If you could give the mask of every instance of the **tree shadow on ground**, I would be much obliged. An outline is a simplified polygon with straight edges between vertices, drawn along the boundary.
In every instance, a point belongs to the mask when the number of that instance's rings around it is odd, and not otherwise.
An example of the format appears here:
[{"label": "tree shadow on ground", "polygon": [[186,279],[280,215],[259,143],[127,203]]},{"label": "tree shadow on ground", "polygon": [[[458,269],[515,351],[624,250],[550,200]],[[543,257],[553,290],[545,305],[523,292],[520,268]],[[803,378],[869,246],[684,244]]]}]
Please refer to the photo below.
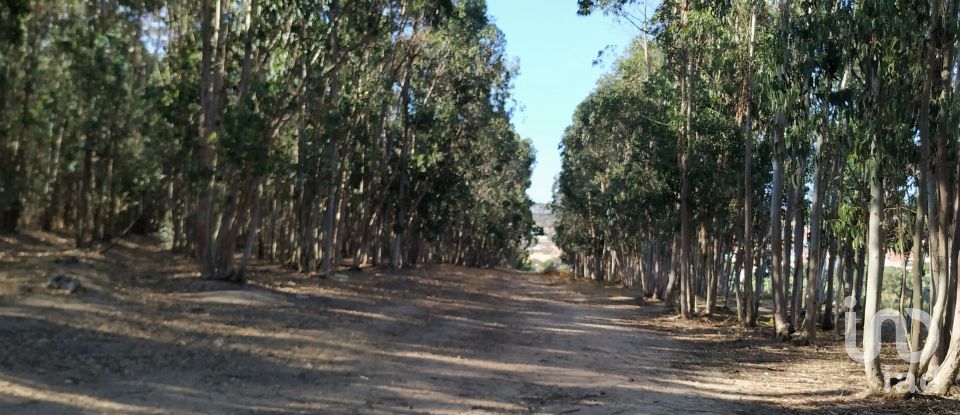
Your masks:
[{"label": "tree shadow on ground", "polygon": [[[810,388],[803,379],[816,380],[824,376],[790,372],[784,364],[816,368],[819,354],[776,344],[752,332],[732,332],[717,326],[677,324],[659,305],[638,306],[629,291],[553,280],[530,274],[438,266],[398,274],[376,269],[343,273],[347,278],[320,280],[258,263],[245,286],[199,283],[185,272],[185,262],[132,243],[123,243],[100,261],[90,262],[102,281],[104,292],[62,297],[42,292],[0,299],[0,358],[0,413],[320,413],[329,414],[526,413],[624,414],[643,413],[872,413],[893,408],[955,410],[954,401],[923,401],[912,406],[841,397],[858,386],[833,383]],[[278,301],[250,304],[184,300],[184,294],[203,299],[224,291],[261,294]],[[778,383],[791,387],[752,389],[759,383]],[[52,257],[28,263],[34,269]]]}]

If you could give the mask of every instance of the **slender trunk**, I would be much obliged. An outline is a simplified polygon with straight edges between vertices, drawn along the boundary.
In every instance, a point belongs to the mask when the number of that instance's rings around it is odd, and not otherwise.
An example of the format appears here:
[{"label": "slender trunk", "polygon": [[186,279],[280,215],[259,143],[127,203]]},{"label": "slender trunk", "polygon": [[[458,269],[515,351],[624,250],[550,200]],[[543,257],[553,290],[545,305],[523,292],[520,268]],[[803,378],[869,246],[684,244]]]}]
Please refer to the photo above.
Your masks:
[{"label": "slender trunk", "polygon": [[750,307],[755,318],[759,316],[759,309],[762,298],[764,280],[766,276],[764,265],[765,260],[760,252],[761,251],[755,251],[753,260],[756,270],[756,276],[754,280],[754,294],[755,292],[754,300]]},{"label": "slender trunk", "polygon": [[[686,45],[683,54],[683,61],[680,66],[681,115],[682,119],[679,137],[680,156],[679,165],[681,178],[679,207],[681,227],[680,232],[680,250],[681,316],[686,319],[696,312],[694,297],[691,292],[691,265],[692,259],[690,199],[690,149],[692,137],[692,115],[694,82],[695,78],[692,46]],[[688,23],[688,0],[681,0],[680,13],[681,27],[686,27]]]},{"label": "slender trunk", "polygon": [[774,305],[774,319],[776,336],[783,341],[790,338],[790,329],[785,316],[785,296],[784,292],[785,280],[783,268],[782,223],[781,224],[783,175],[784,165],[784,146],[783,141],[784,125],[777,125],[775,133],[775,147],[774,151],[772,189],[770,212],[770,227],[772,264],[772,286]]},{"label": "slender trunk", "polygon": [[681,314],[683,318],[689,318],[694,312],[693,305],[690,301],[691,280],[691,230],[689,206],[689,194],[690,190],[689,173],[689,156],[684,149],[684,153],[681,157],[681,187],[680,206],[681,222],[680,255],[681,299]]},{"label": "slender trunk", "polygon": [[908,220],[908,216],[904,213],[903,206],[900,206],[897,211],[898,221],[897,230],[897,234],[901,264],[898,311],[901,315],[905,316],[907,284],[908,272],[908,264],[910,257],[909,253],[906,249],[906,228],[905,224]]},{"label": "slender trunk", "polygon": [[673,236],[669,255],[663,255],[668,262],[666,267],[668,271],[667,283],[664,292],[664,303],[669,307],[673,306],[675,299],[676,284],[678,275],[677,268],[678,263],[679,237],[677,236]]},{"label": "slender trunk", "polygon": [[257,182],[254,194],[254,206],[252,216],[249,225],[242,258],[237,268],[237,277],[242,279],[253,252],[254,247],[257,245],[257,237],[259,233],[261,215],[263,192],[262,179]]},{"label": "slender trunk", "polygon": [[792,296],[790,316],[794,328],[799,327],[802,322],[799,313],[803,297],[803,289],[804,285],[803,280],[803,252],[805,236],[804,209],[804,205],[806,161],[806,157],[801,157],[797,173],[797,180],[798,184],[794,191],[793,197],[794,201],[794,221],[793,228],[794,232],[793,241],[793,274]]},{"label": "slender trunk", "polygon": [[195,253],[201,274],[204,278],[214,278],[216,271],[214,261],[214,251],[211,225],[214,219],[213,211],[216,159],[213,141],[218,129],[220,112],[220,88],[223,69],[220,52],[221,12],[221,0],[204,0],[201,5],[201,41],[202,45],[201,64],[201,111],[199,125],[199,132],[194,151],[204,177],[203,182],[199,185],[197,198],[194,235]]},{"label": "slender trunk", "polygon": [[923,238],[923,229],[925,225],[925,217],[927,198],[925,185],[926,177],[925,171],[921,166],[918,170],[918,193],[917,208],[912,235],[913,244],[911,256],[913,260],[911,272],[912,279],[911,320],[910,344],[912,353],[908,376],[909,385],[912,393],[917,392],[916,387],[920,369],[921,331],[920,319],[922,308],[922,277],[924,265],[924,258],[922,246]]},{"label": "slender trunk", "polygon": [[409,180],[408,167],[410,158],[412,135],[413,137],[411,114],[409,113],[410,95],[413,56],[409,56],[401,93],[401,105],[403,129],[403,143],[401,147],[401,152],[399,172],[399,190],[395,213],[393,229],[393,238],[391,242],[391,268],[397,271],[402,265],[402,250],[405,239],[407,233],[405,227],[408,217],[408,194]]},{"label": "slender trunk", "polygon": [[[61,196],[62,191],[61,178],[61,159],[63,143],[63,137],[65,130],[65,125],[61,125],[58,133],[50,153],[50,160],[51,160],[47,174],[48,180],[44,187],[43,193],[46,205],[42,222],[42,228],[48,232],[62,225]],[[55,227],[55,221],[59,223]]]},{"label": "slender trunk", "polygon": [[89,137],[85,137],[84,144],[83,167],[81,177],[81,187],[80,191],[77,195],[78,215],[75,225],[75,245],[78,247],[86,247],[87,243],[87,229],[90,218],[90,205],[89,196],[92,191],[92,187],[93,175],[92,171],[93,157],[93,143]]},{"label": "slender trunk", "polygon": [[[949,295],[954,304],[948,304],[942,313],[953,313],[946,316],[952,318],[952,322],[947,323],[948,319],[944,320],[943,326],[951,325],[950,332],[943,331],[937,351],[946,350],[946,354],[941,360],[938,368],[930,370],[935,373],[927,391],[937,395],[945,395],[954,384],[960,369],[960,307],[955,306],[956,300],[960,294],[960,286],[955,279],[955,275],[950,270],[950,258],[942,258],[941,263],[941,284],[938,288],[938,300]],[[954,250],[943,245],[950,245],[950,237],[946,235],[946,228],[952,228],[949,223],[941,223],[941,251],[949,252],[952,258]],[[944,217],[945,210],[941,208],[941,217]],[[956,268],[955,262],[951,267]]]},{"label": "slender trunk", "polygon": [[818,138],[815,160],[813,193],[811,207],[809,259],[807,274],[806,301],[806,310],[803,327],[807,340],[811,342],[815,341],[816,335],[816,325],[819,302],[820,275],[821,271],[821,249],[822,219],[824,184],[823,151],[824,137],[821,133]]},{"label": "slender trunk", "polygon": [[850,265],[852,257],[849,239],[844,241],[837,253],[839,257],[838,273],[837,278],[838,288],[834,307],[836,311],[833,322],[833,326],[836,334],[842,334],[845,327],[841,322],[841,318],[844,316],[846,311],[845,306],[847,295],[847,290],[850,271]]},{"label": "slender trunk", "polygon": [[785,179],[786,183],[790,185],[788,189],[783,193],[786,200],[786,208],[783,213],[782,254],[782,264],[783,286],[784,298],[783,311],[790,334],[794,331],[794,326],[792,320],[791,306],[792,302],[792,287],[791,256],[793,248],[793,240],[792,213],[795,208],[796,200],[792,197],[796,192],[797,184]]},{"label": "slender trunk", "polygon": [[[321,276],[330,276],[332,269],[332,262],[336,254],[335,249],[335,238],[336,220],[338,201],[338,191],[340,184],[340,149],[339,142],[340,128],[333,127],[328,136],[328,160],[327,171],[329,179],[324,218],[323,244],[321,262]],[[332,22],[330,46],[330,62],[336,62],[340,59],[339,54],[338,30],[339,22],[339,0],[332,0],[329,5],[329,17]],[[331,109],[336,112],[339,108],[340,98],[340,84],[337,70],[332,70],[329,75],[330,85],[329,92]]]},{"label": "slender trunk", "polygon": [[748,267],[748,262],[744,260],[745,254],[745,250],[741,248],[736,261],[736,265],[734,269],[733,281],[736,297],[737,317],[740,324],[746,326],[747,326],[745,304],[742,286],[746,286],[741,282],[741,275],[744,273],[743,268]]},{"label": "slender trunk", "polygon": [[858,316],[862,318],[863,305],[864,279],[866,268],[866,250],[863,248],[857,250],[856,265],[856,277],[853,286],[853,291],[852,296],[855,302],[854,311]]},{"label": "slender trunk", "polygon": [[834,238],[830,237],[829,259],[826,273],[827,285],[824,312],[821,319],[821,331],[828,331],[833,329],[834,317],[834,281],[835,275],[834,273],[837,260],[837,244]]},{"label": "slender trunk", "polygon": [[330,173],[330,177],[324,212],[323,241],[320,272],[322,276],[330,276],[332,269],[332,260],[335,254],[334,249],[334,243],[336,223],[336,217],[339,182],[338,177],[338,165],[339,153],[335,138],[331,137],[330,149],[331,153],[329,156],[328,169]]},{"label": "slender trunk", "polygon": [[925,369],[932,373],[936,373],[941,361],[940,356],[929,349],[935,348],[940,351],[940,342],[938,337],[943,330],[947,300],[947,276],[941,261],[941,229],[942,219],[940,215],[937,183],[938,177],[933,172],[934,160],[930,122],[933,116],[931,112],[931,99],[934,87],[940,82],[940,70],[935,42],[938,37],[939,30],[938,15],[941,7],[932,7],[931,25],[928,30],[929,43],[926,50],[925,77],[922,87],[918,123],[918,131],[921,148],[921,172],[926,178],[925,185],[926,203],[920,206],[926,206],[927,238],[931,273],[930,278],[932,287],[931,310],[931,324],[924,345],[920,367],[921,372]]},{"label": "slender trunk", "polygon": [[716,306],[716,299],[719,277],[720,273],[718,260],[720,247],[719,240],[715,238],[712,249],[710,251],[710,256],[708,262],[712,265],[708,271],[707,291],[706,295],[705,310],[706,315],[712,315],[714,307]]},{"label": "slender trunk", "polygon": [[[743,230],[741,262],[744,268],[742,300],[744,304],[752,304],[753,300],[752,288],[753,282],[753,273],[752,262],[749,258],[753,258],[753,239],[752,235],[753,217],[753,175],[752,171],[753,159],[753,149],[752,88],[752,68],[748,64],[745,86],[741,96],[741,110],[743,114],[742,131],[744,141],[743,200]],[[756,22],[756,11],[754,7],[751,14],[749,54],[752,63]],[[751,327],[755,325],[756,319],[751,307],[747,307],[740,320],[745,327]],[[743,311],[740,293],[740,279],[737,277],[738,299],[738,315]]]},{"label": "slender trunk", "polygon": [[884,207],[884,193],[878,160],[874,157],[872,165],[869,169],[869,179],[870,195],[867,250],[869,255],[866,293],[864,335],[864,350],[865,354],[864,365],[868,391],[872,393],[882,393],[884,386],[884,381],[879,362],[880,336],[880,327],[874,323],[880,304],[884,266],[885,250],[883,223]]}]

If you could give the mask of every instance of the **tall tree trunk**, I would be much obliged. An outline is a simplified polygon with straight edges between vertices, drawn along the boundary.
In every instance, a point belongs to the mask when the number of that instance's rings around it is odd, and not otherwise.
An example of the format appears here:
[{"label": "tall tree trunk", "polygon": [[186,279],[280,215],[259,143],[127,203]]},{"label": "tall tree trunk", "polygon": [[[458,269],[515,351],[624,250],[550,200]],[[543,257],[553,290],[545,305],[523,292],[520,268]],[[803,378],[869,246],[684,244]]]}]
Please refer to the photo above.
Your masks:
[{"label": "tall tree trunk", "polygon": [[785,178],[785,184],[790,186],[784,192],[784,198],[786,201],[786,208],[783,212],[782,253],[781,259],[782,261],[783,286],[784,298],[783,311],[788,327],[790,333],[793,333],[794,329],[791,316],[792,292],[790,291],[792,288],[791,256],[793,248],[793,240],[792,213],[795,208],[796,201],[793,197],[797,184]]},{"label": "tall tree trunk", "polygon": [[[329,132],[328,139],[328,157],[327,171],[329,178],[324,218],[323,244],[321,262],[321,276],[330,276],[332,269],[332,262],[336,255],[335,248],[336,228],[337,224],[336,217],[338,210],[338,191],[340,184],[340,147],[339,142],[340,128],[336,127]],[[329,5],[329,17],[332,22],[330,46],[330,59],[331,65],[340,59],[339,54],[338,28],[339,24],[339,0],[332,0]],[[338,112],[340,104],[340,84],[337,70],[332,70],[328,77],[330,81],[329,93],[330,97],[329,103],[333,111]]]},{"label": "tall tree trunk", "polygon": [[[680,158],[679,163],[681,177],[679,206],[681,227],[680,232],[680,249],[681,317],[688,318],[696,312],[695,307],[695,297],[692,292],[691,270],[692,260],[692,230],[690,206],[690,150],[692,138],[692,111],[695,85],[694,64],[692,46],[687,43],[684,48],[680,71],[681,83],[681,105]],[[680,11],[680,24],[683,29],[688,25],[689,4],[687,0],[681,0]]]},{"label": "tall tree trunk", "polygon": [[809,258],[807,274],[806,301],[806,311],[803,326],[804,332],[808,341],[813,342],[816,338],[816,328],[817,314],[819,307],[819,301],[820,275],[822,271],[821,256],[822,213],[823,209],[824,179],[823,157],[824,135],[818,135],[814,172],[814,182],[811,208]]},{"label": "tall tree trunk", "polygon": [[217,271],[214,262],[213,230],[211,226],[214,220],[214,213],[213,209],[216,161],[216,155],[213,142],[219,126],[220,110],[220,88],[224,69],[222,63],[220,34],[221,30],[222,0],[203,0],[201,4],[201,78],[200,83],[201,111],[199,125],[199,132],[194,151],[203,175],[203,182],[199,185],[197,198],[194,235],[195,253],[201,274],[204,278],[216,278]]},{"label": "tall tree trunk", "polygon": [[[782,226],[781,218],[785,147],[785,132],[789,116],[786,101],[778,105],[773,127],[774,149],[772,189],[770,208],[770,228],[772,263],[772,292],[774,303],[774,319],[776,336],[782,340],[790,338],[790,326],[786,318],[786,310],[785,287],[787,279],[784,275],[783,266]],[[778,77],[781,83],[786,81],[788,54],[788,36],[791,0],[780,0],[778,4],[780,15],[778,33],[780,53],[778,69]]]},{"label": "tall tree trunk", "polygon": [[[951,241],[952,237],[948,232],[953,232],[953,227],[950,222],[941,222],[940,237],[940,245],[941,255],[947,253],[946,257],[941,259],[940,278],[941,284],[938,288],[938,300],[945,296],[952,299],[942,312],[953,319],[944,319],[943,326],[951,325],[950,332],[943,331],[938,350],[938,355],[943,350],[947,350],[937,369],[932,369],[934,376],[927,390],[931,393],[944,396],[954,384],[960,369],[960,308],[956,303],[960,295],[960,284],[956,280],[956,263],[951,264],[951,259],[956,257],[953,253],[957,250],[949,245],[956,245],[956,241]],[[950,208],[945,209],[941,206],[941,218],[945,217]],[[941,193],[941,204],[946,200]],[[945,162],[945,154],[940,161]],[[945,187],[941,186],[940,191],[944,191]],[[935,319],[933,324],[939,323]],[[945,169],[942,164],[940,169]]]},{"label": "tall tree trunk", "polygon": [[[865,355],[864,364],[868,391],[875,394],[883,392],[884,382],[879,362],[880,338],[880,326],[873,323],[880,305],[885,254],[885,248],[883,224],[884,218],[884,193],[878,158],[874,157],[868,172],[869,178],[870,195],[867,249],[868,253],[868,264],[865,311],[864,336],[864,351]],[[880,151],[877,147],[874,152]],[[874,146],[879,146],[875,141]]]},{"label": "tall tree trunk", "polygon": [[407,67],[401,92],[401,104],[403,131],[403,142],[401,148],[400,166],[398,174],[399,186],[398,200],[396,205],[393,229],[393,238],[391,242],[391,269],[398,270],[402,265],[402,254],[407,232],[405,228],[408,220],[409,176],[408,172],[411,149],[411,142],[413,138],[413,125],[409,111],[410,101],[411,75],[413,62],[413,56],[408,56]]},{"label": "tall tree trunk", "polygon": [[[925,170],[921,165],[918,169],[918,194],[916,215],[912,235],[913,244],[911,257],[913,258],[911,273],[912,280],[911,321],[910,343],[912,355],[908,375],[908,380],[911,394],[917,392],[917,380],[919,379],[921,342],[921,328],[920,319],[923,306],[922,293],[922,277],[924,265],[923,236],[923,231],[925,224],[925,218],[927,198],[925,185],[926,177]],[[925,114],[922,109],[920,114]]]},{"label": "tall tree trunk", "polygon": [[[926,213],[928,252],[930,257],[931,285],[935,295],[931,300],[931,326],[924,343],[923,354],[926,358],[921,359],[919,371],[927,370],[931,373],[936,373],[941,361],[940,353],[942,344],[938,337],[943,331],[947,301],[947,276],[941,256],[941,238],[942,218],[940,213],[937,183],[940,177],[934,173],[933,137],[931,133],[931,121],[934,116],[931,112],[931,99],[942,87],[941,71],[942,65],[938,58],[942,41],[941,14],[943,10],[943,0],[933,0],[931,4],[930,22],[927,32],[927,41],[925,51],[925,74],[921,89],[918,122],[918,132],[921,148],[921,174],[926,177],[925,185],[926,197]],[[930,353],[935,347],[937,352]]]},{"label": "tall tree trunk", "polygon": [[785,311],[786,307],[784,289],[786,278],[784,277],[782,236],[783,228],[781,221],[783,177],[784,173],[784,124],[778,124],[775,129],[774,135],[775,139],[774,150],[772,189],[770,212],[770,227],[772,266],[772,286],[774,305],[774,319],[776,335],[780,340],[787,340],[790,336],[790,328],[786,318]]},{"label": "tall tree trunk", "polygon": [[793,238],[793,273],[792,296],[790,316],[794,328],[800,327],[802,321],[800,318],[799,312],[803,299],[803,289],[804,285],[803,281],[803,254],[805,235],[806,237],[804,218],[804,204],[806,165],[806,157],[801,157],[800,160],[796,179],[798,183],[794,190],[792,197],[794,199],[793,226],[794,235]]},{"label": "tall tree trunk", "polygon": [[[752,290],[753,280],[753,269],[752,265],[753,251],[753,175],[752,171],[753,159],[752,78],[752,66],[756,25],[756,8],[751,9],[750,38],[748,52],[750,61],[747,72],[744,90],[741,94],[741,110],[743,114],[742,131],[744,138],[743,204],[743,223],[742,254],[740,260],[744,268],[742,299],[743,304],[748,305],[753,304],[754,299]],[[744,327],[753,327],[756,322],[756,316],[751,306],[745,307],[745,314],[740,299],[740,290],[738,290],[738,315]],[[740,288],[740,278],[737,278],[737,288]]]}]

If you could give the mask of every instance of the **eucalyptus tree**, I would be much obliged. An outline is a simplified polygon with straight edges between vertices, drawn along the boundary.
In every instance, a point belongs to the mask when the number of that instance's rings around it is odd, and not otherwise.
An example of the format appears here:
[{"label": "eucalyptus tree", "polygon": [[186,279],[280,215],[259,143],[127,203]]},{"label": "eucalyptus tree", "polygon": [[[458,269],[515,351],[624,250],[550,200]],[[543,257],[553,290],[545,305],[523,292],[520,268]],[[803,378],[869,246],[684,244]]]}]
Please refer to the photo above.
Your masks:
[{"label": "eucalyptus tree", "polygon": [[534,157],[530,143],[517,135],[510,122],[513,69],[504,53],[504,37],[488,19],[483,0],[271,1],[102,0],[87,2],[65,0],[53,2],[5,2],[0,10],[2,86],[0,113],[0,208],[4,213],[4,231],[36,227],[73,233],[78,246],[96,248],[128,233],[159,233],[170,250],[195,256],[203,278],[238,280],[251,259],[275,260],[307,272],[331,273],[352,255],[354,267],[379,263],[391,247],[400,267],[428,260],[478,265],[513,265],[522,262],[534,228],[526,192]]},{"label": "eucalyptus tree", "polygon": [[[321,2],[302,2],[295,5],[253,0],[236,3],[207,0],[201,4],[201,63],[199,132],[194,152],[202,182],[198,187],[195,227],[195,252],[201,272],[207,279],[239,279],[243,271],[235,266],[233,253],[242,229],[247,223],[257,225],[259,218],[253,216],[266,170],[266,163],[277,138],[290,123],[294,103],[306,87],[304,68],[319,68],[322,75],[334,74],[341,62],[326,58],[318,65],[324,49],[316,36],[325,33],[328,25],[335,31],[339,16],[336,2],[326,5]],[[302,27],[295,31],[292,21],[297,21]]]},{"label": "eucalyptus tree", "polygon": [[16,102],[14,89],[16,73],[14,73],[24,39],[24,22],[30,11],[29,3],[25,0],[7,1],[0,7],[0,58],[0,139],[0,160],[3,164],[0,168],[0,232],[14,232],[17,228],[23,206],[19,190],[21,177],[18,171],[23,137],[11,137],[12,127],[8,113],[9,102]]},{"label": "eucalyptus tree", "polygon": [[[661,235],[675,235],[673,220],[662,220],[672,212],[673,193],[672,186],[676,171],[672,167],[676,140],[663,115],[669,103],[656,97],[654,91],[665,86],[666,79],[663,72],[656,70],[649,72],[647,68],[657,65],[657,51],[644,53],[642,44],[635,43],[632,53],[618,63],[618,70],[603,80],[597,90],[578,107],[572,124],[565,133],[562,145],[562,155],[565,168],[558,179],[554,205],[558,216],[557,242],[570,248],[566,254],[580,275],[600,278],[615,261],[639,266],[641,249],[661,248]],[[661,254],[643,259],[649,264],[665,260]],[[634,230],[637,239],[623,238],[622,230]],[[618,273],[609,277],[613,279],[623,276]]]},{"label": "eucalyptus tree", "polygon": [[[802,325],[804,339],[815,341],[817,324],[826,331],[834,324],[838,293],[850,294],[856,312],[863,312],[867,351],[879,348],[873,320],[879,308],[886,252],[912,248],[912,304],[917,311],[924,306],[923,260],[930,255],[931,326],[923,342],[918,324],[913,324],[911,344],[920,360],[911,363],[910,376],[933,379],[928,392],[944,394],[960,369],[960,323],[957,276],[960,247],[954,240],[958,232],[957,93],[957,5],[955,1],[754,2],[664,1],[647,21],[637,20],[630,0],[578,0],[580,14],[602,11],[631,21],[644,32],[640,38],[661,57],[645,84],[659,91],[658,107],[622,99],[634,112],[597,104],[604,85],[582,104],[563,142],[564,166],[554,201],[561,216],[558,240],[580,275],[593,273],[583,263],[608,258],[607,241],[623,241],[628,231],[672,252],[659,262],[668,276],[679,276],[681,315],[696,312],[695,295],[704,295],[711,304],[713,249],[729,257],[745,278],[729,278],[744,310],[738,313],[743,324],[752,325],[755,308],[753,270],[762,275],[767,263],[759,255],[770,256],[776,335],[788,339],[791,325]],[[676,141],[662,160],[676,160],[672,166],[641,158],[642,167],[624,163],[623,151],[638,155],[643,147],[623,142],[631,133],[644,135],[644,142]],[[715,121],[717,108],[735,108],[727,113],[743,147],[724,147],[731,130]],[[658,191],[660,203],[650,203],[641,187],[624,182],[668,179]],[[876,359],[865,360],[868,389],[876,393],[884,386]],[[656,268],[638,267],[625,279],[655,280]],[[743,164],[725,162],[723,149],[741,151]],[[898,212],[915,205],[911,227],[902,215],[887,215],[892,206]],[[656,130],[627,122],[637,116],[667,128]],[[732,186],[738,189],[735,203],[714,203],[730,200]],[[674,278],[662,282],[668,299]],[[631,72],[618,66],[614,76],[623,77]],[[899,236],[896,245],[886,242],[895,230]],[[639,59],[640,51],[632,51],[625,60]],[[628,175],[609,170],[610,161]],[[732,236],[727,222],[739,223]],[[902,285],[901,304],[906,302],[906,285]],[[702,167],[714,174],[697,177]],[[692,244],[692,233],[699,235],[699,245]],[[703,145],[706,136],[718,146]],[[670,217],[651,224],[648,218]],[[711,232],[721,243],[709,242]],[[769,208],[769,216],[754,213]],[[804,264],[804,246],[810,251]],[[725,180],[739,175],[735,184]]]},{"label": "eucalyptus tree", "polygon": [[[648,260],[665,266],[670,263],[671,275],[679,275],[680,311],[686,317],[697,311],[697,295],[705,297],[706,313],[712,313],[726,251],[733,244],[733,227],[727,225],[736,211],[726,202],[736,198],[736,175],[724,175],[729,181],[714,180],[716,171],[741,170],[740,158],[732,155],[742,153],[735,120],[723,115],[723,109],[735,105],[739,84],[727,76],[734,56],[719,54],[733,41],[721,26],[732,8],[719,4],[680,1],[666,3],[658,8],[650,25],[654,42],[642,39],[623,62],[643,62],[643,65],[619,65],[613,79],[642,79],[644,87],[621,83],[618,90],[641,95],[654,88],[662,95],[658,99],[630,100],[625,92],[618,95],[616,107],[606,105],[609,85],[602,84],[598,91],[582,104],[563,143],[565,169],[558,183],[557,210],[562,212],[558,240],[584,275],[603,276],[602,262],[615,263],[618,257],[632,258],[640,255],[616,247],[623,239],[619,231],[623,229],[637,229],[649,239],[647,246],[673,247],[669,260]],[[655,190],[656,198],[646,199],[644,187],[624,181],[631,179],[645,180],[664,168],[662,164],[633,165],[627,156],[651,154],[646,148],[671,139],[674,145],[657,145],[657,150],[670,152],[656,156],[657,160],[674,160],[676,176]],[[581,14],[600,9],[630,18],[623,7],[627,2],[581,2]],[[673,279],[643,276],[631,279],[664,281],[667,297],[672,299]],[[663,216],[661,212],[672,212],[679,217],[678,222],[657,220]],[[623,116],[601,117],[595,114],[618,111],[628,110]],[[576,234],[573,223],[583,223],[587,231]],[[649,64],[650,49],[658,58],[654,65]],[[644,137],[638,142],[627,139],[632,135]],[[604,172],[595,177],[590,170]],[[636,205],[647,200],[658,202]],[[695,233],[699,243],[693,243]]]},{"label": "eucalyptus tree", "polygon": [[[937,293],[937,303],[933,309],[934,326],[941,336],[939,349],[932,357],[932,362],[922,362],[935,375],[929,389],[936,394],[946,394],[960,370],[960,315],[958,273],[960,266],[960,245],[956,240],[960,230],[960,153],[952,154],[958,150],[957,135],[958,125],[956,101],[960,86],[955,68],[957,57],[956,47],[958,39],[957,1],[937,0],[930,2],[922,60],[923,76],[918,119],[922,153],[922,172],[926,174],[927,222],[932,279]],[[924,347],[926,353],[932,338],[930,334]],[[952,321],[950,331],[945,327]],[[945,296],[951,301],[943,301]]]},{"label": "eucalyptus tree", "polygon": [[[866,1],[853,13],[853,30],[857,37],[865,40],[865,47],[857,50],[854,59],[857,68],[852,73],[859,81],[858,119],[854,124],[854,152],[864,169],[869,191],[869,216],[866,241],[868,263],[865,304],[864,347],[868,354],[878,348],[879,333],[874,333],[878,326],[872,324],[879,308],[886,251],[884,224],[887,188],[905,180],[904,167],[894,164],[896,149],[908,147],[913,135],[912,113],[907,106],[912,105],[911,98],[917,89],[916,72],[907,64],[900,72],[898,63],[916,61],[915,53],[922,40],[922,32],[914,26],[901,24],[923,12],[915,3],[887,3]],[[883,391],[884,383],[877,359],[870,354],[865,361],[868,391],[879,392]]]},{"label": "eucalyptus tree", "polygon": [[[829,264],[835,265],[836,251],[827,248],[835,239],[828,225],[839,210],[832,207],[839,201],[837,183],[838,166],[842,166],[837,157],[845,137],[842,127],[845,114],[843,97],[848,93],[849,57],[844,51],[844,45],[849,41],[850,33],[843,23],[850,20],[850,8],[831,2],[820,2],[798,16],[793,30],[796,34],[793,44],[797,57],[795,91],[801,102],[793,111],[797,120],[794,124],[795,157],[802,158],[794,163],[800,166],[798,177],[805,178],[805,166],[812,164],[811,204],[808,225],[810,233],[805,289],[805,314],[800,327],[806,340],[812,342],[816,339],[816,325],[819,320],[821,299],[821,277],[825,268],[824,263],[829,252]],[[801,294],[798,289],[794,296],[797,303]],[[829,272],[826,278],[832,281],[832,276]]]},{"label": "eucalyptus tree", "polygon": [[776,37],[777,48],[773,49],[779,52],[774,60],[777,64],[775,90],[781,92],[775,99],[772,131],[774,156],[773,161],[773,178],[771,190],[770,217],[770,228],[774,308],[774,323],[777,336],[786,340],[790,335],[785,313],[785,295],[784,288],[786,280],[783,269],[782,220],[782,207],[785,142],[785,132],[791,115],[786,111],[791,102],[791,89],[787,84],[787,68],[790,63],[791,51],[788,43],[791,14],[791,0],[779,0],[777,7],[779,11]]},{"label": "eucalyptus tree", "polygon": [[[738,53],[740,59],[737,63],[739,81],[741,86],[737,103],[737,117],[743,137],[744,146],[743,155],[742,191],[740,197],[742,208],[742,227],[741,248],[743,257],[752,258],[754,254],[753,221],[754,176],[753,172],[754,156],[754,132],[755,82],[754,69],[757,65],[756,56],[758,5],[745,2],[735,2],[738,8],[731,14],[740,51],[745,47],[748,53]],[[753,304],[755,300],[752,290],[753,282],[753,267],[748,265],[744,269],[744,275],[742,289],[744,296],[743,303]],[[742,324],[749,327],[755,325],[756,319],[753,307],[747,307],[745,312],[738,312]],[[740,291],[740,280],[734,281]]]}]

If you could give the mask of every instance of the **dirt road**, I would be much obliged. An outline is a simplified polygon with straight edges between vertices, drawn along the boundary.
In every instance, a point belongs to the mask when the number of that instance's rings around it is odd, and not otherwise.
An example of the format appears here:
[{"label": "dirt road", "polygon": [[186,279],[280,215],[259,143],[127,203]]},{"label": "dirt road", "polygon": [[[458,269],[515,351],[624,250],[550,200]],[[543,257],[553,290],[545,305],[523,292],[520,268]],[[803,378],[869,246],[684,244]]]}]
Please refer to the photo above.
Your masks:
[{"label": "dirt road", "polygon": [[[0,413],[6,414],[301,413],[338,414],[601,414],[754,413],[764,411],[814,411],[826,402],[848,403],[848,413],[868,408],[848,399],[857,389],[834,380],[817,382],[815,377],[858,376],[858,366],[810,356],[774,342],[756,341],[709,326],[688,328],[666,314],[661,305],[639,306],[630,291],[513,272],[437,266],[398,275],[370,270],[321,281],[271,268],[260,269],[244,287],[203,282],[191,277],[189,264],[142,245],[122,244],[107,257],[64,250],[57,241],[7,241],[0,259],[0,386]],[[43,275],[53,272],[69,273],[82,281],[87,290],[74,296],[41,288]]]}]

